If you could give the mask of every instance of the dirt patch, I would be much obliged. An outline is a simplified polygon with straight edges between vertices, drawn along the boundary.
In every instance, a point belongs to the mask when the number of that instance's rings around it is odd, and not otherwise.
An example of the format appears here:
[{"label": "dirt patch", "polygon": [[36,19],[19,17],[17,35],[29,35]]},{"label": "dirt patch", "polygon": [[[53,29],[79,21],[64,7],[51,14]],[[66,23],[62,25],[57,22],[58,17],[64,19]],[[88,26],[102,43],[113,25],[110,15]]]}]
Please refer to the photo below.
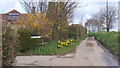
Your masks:
[{"label": "dirt patch", "polygon": [[86,45],[86,47],[93,47],[95,45],[93,43],[87,42]]}]

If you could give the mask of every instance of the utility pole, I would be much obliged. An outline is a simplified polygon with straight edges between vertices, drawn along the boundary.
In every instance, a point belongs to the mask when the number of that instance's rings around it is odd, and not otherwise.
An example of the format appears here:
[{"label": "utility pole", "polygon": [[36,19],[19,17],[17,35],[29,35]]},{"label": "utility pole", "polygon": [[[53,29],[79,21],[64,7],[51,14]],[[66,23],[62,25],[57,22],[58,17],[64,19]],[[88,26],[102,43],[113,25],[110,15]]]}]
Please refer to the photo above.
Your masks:
[{"label": "utility pole", "polygon": [[120,33],[120,23],[119,25],[120,21],[120,0],[118,3],[118,30]]},{"label": "utility pole", "polygon": [[108,0],[106,0],[106,19],[107,29],[107,33],[109,31],[109,27],[108,16]]},{"label": "utility pole", "polygon": [[82,23],[80,24],[83,24],[83,13],[82,15],[81,21]]},{"label": "utility pole", "polygon": [[81,16],[81,20],[80,20],[79,24],[83,24],[83,13]]}]

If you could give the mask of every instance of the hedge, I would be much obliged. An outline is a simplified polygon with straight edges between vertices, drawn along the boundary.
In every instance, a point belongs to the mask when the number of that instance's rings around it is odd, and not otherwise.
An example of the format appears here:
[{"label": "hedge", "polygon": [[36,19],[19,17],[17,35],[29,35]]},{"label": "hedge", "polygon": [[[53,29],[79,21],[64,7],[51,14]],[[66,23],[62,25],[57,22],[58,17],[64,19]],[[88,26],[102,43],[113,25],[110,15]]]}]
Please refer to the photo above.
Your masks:
[{"label": "hedge", "polygon": [[86,35],[87,31],[87,29],[81,25],[79,24],[73,24],[68,27],[69,37],[70,38],[78,39]]},{"label": "hedge", "polygon": [[63,40],[68,39],[68,31],[64,31],[55,29],[53,29],[52,34],[52,40],[56,41],[59,40]]},{"label": "hedge", "polygon": [[21,29],[19,30],[18,31],[19,35],[20,34],[19,38],[20,42],[20,47],[21,45],[20,51],[26,51],[24,50],[29,49],[36,46],[37,44],[41,42],[40,38],[31,38],[31,37],[33,33],[32,31],[28,30]]},{"label": "hedge", "polygon": [[2,49],[2,66],[11,66],[14,61],[16,56],[19,51],[19,46],[20,48],[19,44],[19,41],[18,36],[19,36],[16,29],[14,28],[10,28],[14,26],[10,26],[4,25],[6,26],[2,26],[2,46],[3,44]]}]

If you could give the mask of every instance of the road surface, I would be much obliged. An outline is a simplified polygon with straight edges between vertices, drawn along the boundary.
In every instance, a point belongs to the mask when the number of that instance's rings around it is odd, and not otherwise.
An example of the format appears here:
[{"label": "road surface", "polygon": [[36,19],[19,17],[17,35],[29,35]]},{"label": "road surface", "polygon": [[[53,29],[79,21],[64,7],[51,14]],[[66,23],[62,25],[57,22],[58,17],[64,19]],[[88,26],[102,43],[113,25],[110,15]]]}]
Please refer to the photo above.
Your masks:
[{"label": "road surface", "polygon": [[65,55],[55,56],[17,56],[16,59],[16,63],[12,64],[15,66],[118,66],[118,62],[116,58],[110,53],[106,51],[98,45],[97,41],[95,39],[91,38],[87,38],[81,42],[76,48],[76,52],[74,53],[70,53]]}]

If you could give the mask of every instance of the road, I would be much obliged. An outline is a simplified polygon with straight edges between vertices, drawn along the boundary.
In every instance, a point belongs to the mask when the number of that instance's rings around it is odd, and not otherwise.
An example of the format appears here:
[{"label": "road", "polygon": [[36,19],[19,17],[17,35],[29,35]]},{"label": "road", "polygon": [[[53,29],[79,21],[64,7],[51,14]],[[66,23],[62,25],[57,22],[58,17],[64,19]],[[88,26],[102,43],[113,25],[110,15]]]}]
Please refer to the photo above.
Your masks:
[{"label": "road", "polygon": [[101,46],[99,46],[96,40],[92,38],[87,38],[81,42],[76,48],[76,52],[74,53],[70,53],[65,55],[49,56],[17,56],[16,59],[16,63],[12,64],[15,66],[118,66],[118,62],[116,58],[110,53],[109,52],[104,50]]}]

